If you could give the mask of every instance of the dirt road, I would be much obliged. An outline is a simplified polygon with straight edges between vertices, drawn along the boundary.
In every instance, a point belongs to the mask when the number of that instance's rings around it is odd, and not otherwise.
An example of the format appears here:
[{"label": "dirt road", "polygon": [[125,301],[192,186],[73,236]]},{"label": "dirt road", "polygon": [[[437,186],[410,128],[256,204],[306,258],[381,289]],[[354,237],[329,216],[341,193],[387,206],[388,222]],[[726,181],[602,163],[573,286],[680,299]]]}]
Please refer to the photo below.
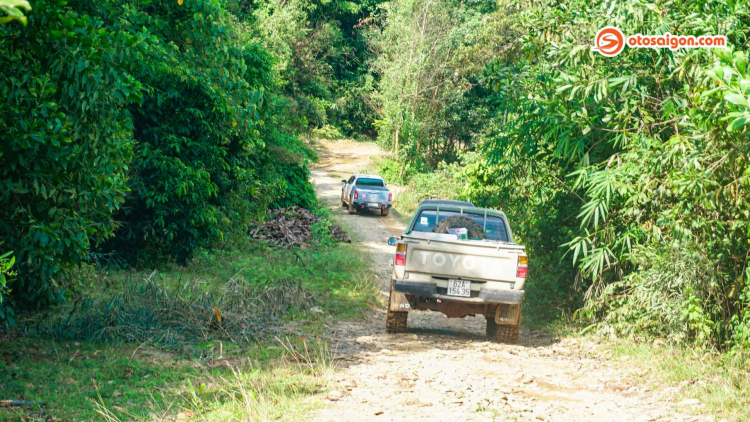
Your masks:
[{"label": "dirt road", "polygon": [[[713,416],[693,416],[692,402],[677,403],[668,391],[652,391],[644,385],[641,373],[625,371],[593,352],[594,343],[577,339],[557,339],[522,328],[519,346],[488,343],[484,336],[484,317],[449,319],[438,313],[410,312],[408,321],[409,331],[405,334],[385,334],[385,310],[371,312],[364,320],[339,323],[328,334],[342,363],[336,373],[335,388],[326,398],[326,407],[316,414],[315,421],[495,421],[518,420],[585,421],[713,421]],[[336,219],[349,229],[356,247],[363,248],[371,257],[386,299],[394,249],[386,244],[387,237],[401,234],[404,226],[392,212],[388,218],[374,215],[348,215],[340,205],[341,179],[364,168],[380,151],[372,144],[341,141],[321,144],[321,163],[312,172],[318,195],[335,214]]]}]

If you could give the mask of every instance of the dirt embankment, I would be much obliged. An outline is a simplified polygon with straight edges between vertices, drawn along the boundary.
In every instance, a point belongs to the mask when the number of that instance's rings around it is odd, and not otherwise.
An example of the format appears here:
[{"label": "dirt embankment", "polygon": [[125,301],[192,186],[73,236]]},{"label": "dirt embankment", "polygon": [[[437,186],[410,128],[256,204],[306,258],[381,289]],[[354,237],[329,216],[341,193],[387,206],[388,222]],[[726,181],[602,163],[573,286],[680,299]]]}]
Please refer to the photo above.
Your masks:
[{"label": "dirt embankment", "polygon": [[[534,420],[569,421],[713,421],[713,416],[690,416],[692,403],[676,403],[670,393],[649,390],[642,381],[643,374],[623,371],[607,360],[595,357],[595,344],[577,339],[556,339],[521,327],[520,345],[489,344],[484,337],[484,317],[449,319],[438,313],[410,312],[408,333],[391,335],[384,333],[385,311],[374,311],[363,320],[336,324],[328,333],[342,364],[336,374],[336,388],[326,397],[326,407],[316,414],[315,420],[324,421],[402,420],[457,421]],[[375,214],[349,215],[340,207],[341,179],[363,169],[380,152],[374,144],[341,141],[336,143],[326,142],[320,145],[321,163],[311,170],[319,197],[335,214],[335,219],[349,229],[355,247],[361,248],[369,254],[386,298],[393,251],[386,243],[388,237],[403,233],[403,222],[393,213],[386,218]]]}]

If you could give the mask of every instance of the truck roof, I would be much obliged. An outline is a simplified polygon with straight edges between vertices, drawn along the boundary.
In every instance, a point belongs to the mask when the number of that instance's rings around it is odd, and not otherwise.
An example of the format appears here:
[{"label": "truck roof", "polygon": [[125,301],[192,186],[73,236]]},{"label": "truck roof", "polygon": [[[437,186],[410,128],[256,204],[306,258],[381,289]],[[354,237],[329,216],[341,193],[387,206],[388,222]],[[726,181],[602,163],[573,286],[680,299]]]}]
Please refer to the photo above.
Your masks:
[{"label": "truck roof", "polygon": [[[473,205],[459,205],[451,203],[447,204],[439,203],[429,203],[425,204],[423,200],[418,207],[414,214],[416,216],[421,211],[426,209],[431,210],[452,211],[482,215],[486,214],[501,217],[507,220],[507,218],[504,212],[494,209],[477,207]],[[459,200],[454,202],[460,202]]]},{"label": "truck roof", "polygon": [[421,201],[420,205],[431,205],[435,204],[442,205],[454,205],[466,207],[476,207],[473,203],[465,201],[450,200],[438,199],[429,199]]},{"label": "truck roof", "polygon": [[377,175],[367,174],[354,174],[355,178],[371,178],[375,179],[384,180],[381,176]]}]

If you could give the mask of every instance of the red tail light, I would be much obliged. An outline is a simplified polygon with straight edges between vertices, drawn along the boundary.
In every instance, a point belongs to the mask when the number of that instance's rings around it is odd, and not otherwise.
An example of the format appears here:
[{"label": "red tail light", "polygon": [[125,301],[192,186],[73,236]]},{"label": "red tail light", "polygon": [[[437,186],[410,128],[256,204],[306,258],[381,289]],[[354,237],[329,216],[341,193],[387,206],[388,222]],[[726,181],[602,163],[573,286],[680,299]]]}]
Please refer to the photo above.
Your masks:
[{"label": "red tail light", "polygon": [[391,202],[392,200],[392,193],[389,193],[388,201]]},{"label": "red tail light", "polygon": [[407,247],[406,244],[398,244],[397,247],[395,258],[395,265],[400,266],[405,266],[406,258],[406,251]]},{"label": "red tail light", "polygon": [[516,276],[518,278],[525,278],[527,277],[528,269],[527,264],[528,266],[528,257],[526,256],[519,256],[518,259],[517,273]]},{"label": "red tail light", "polygon": [[355,189],[354,195],[354,199],[358,199],[358,190]]}]

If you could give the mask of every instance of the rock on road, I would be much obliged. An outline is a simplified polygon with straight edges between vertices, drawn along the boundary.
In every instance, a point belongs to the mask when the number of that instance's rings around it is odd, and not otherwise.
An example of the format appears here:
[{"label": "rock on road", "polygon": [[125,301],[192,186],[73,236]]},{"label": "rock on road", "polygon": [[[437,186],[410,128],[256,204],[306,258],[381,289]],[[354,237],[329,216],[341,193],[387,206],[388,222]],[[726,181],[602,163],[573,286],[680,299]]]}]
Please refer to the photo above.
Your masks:
[{"label": "rock on road", "polygon": [[[714,417],[689,414],[691,408],[678,408],[674,399],[665,392],[650,391],[636,373],[626,372],[605,359],[591,357],[595,343],[573,338],[558,339],[522,328],[519,346],[488,343],[484,336],[484,317],[449,319],[436,312],[411,312],[408,319],[409,331],[404,334],[385,334],[385,310],[378,310],[357,321],[339,322],[326,333],[334,347],[338,363],[333,382],[333,390],[324,397],[325,406],[314,415],[314,421],[495,421],[518,420],[567,421],[713,421]],[[393,212],[388,218],[377,215],[348,215],[340,205],[341,179],[364,169],[371,159],[381,153],[374,144],[348,141],[322,142],[319,149],[320,163],[311,171],[319,198],[334,214],[336,220],[350,229],[354,247],[362,248],[371,258],[386,299],[394,249],[386,244],[387,237],[402,234],[404,226]]]}]

